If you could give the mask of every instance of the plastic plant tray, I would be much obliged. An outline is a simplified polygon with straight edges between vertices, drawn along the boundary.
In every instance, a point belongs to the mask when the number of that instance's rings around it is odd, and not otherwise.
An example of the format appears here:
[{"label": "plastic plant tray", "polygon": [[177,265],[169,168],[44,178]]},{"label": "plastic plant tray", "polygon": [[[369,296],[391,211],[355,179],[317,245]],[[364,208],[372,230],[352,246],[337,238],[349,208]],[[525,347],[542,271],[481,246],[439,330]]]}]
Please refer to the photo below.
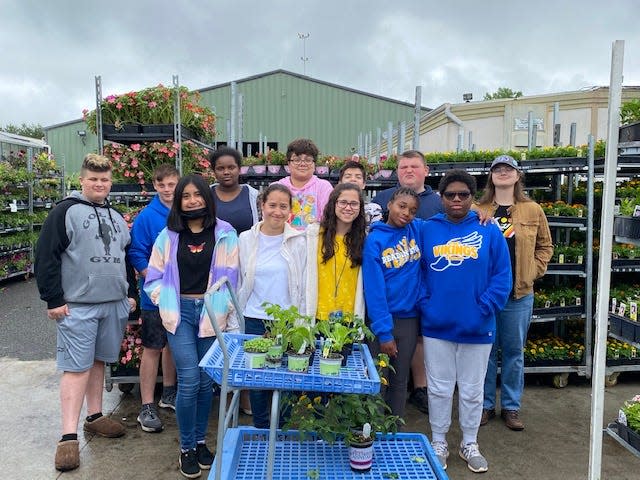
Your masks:
[{"label": "plastic plant tray", "polygon": [[[373,468],[367,473],[353,473],[349,467],[348,448],[340,440],[331,445],[310,435],[301,442],[297,431],[290,430],[286,432],[278,431],[276,441],[273,480],[307,480],[311,478],[326,480],[358,479],[363,480],[396,478],[406,480],[447,480],[448,477],[440,465],[426,437],[418,433],[401,433],[394,435],[379,435],[374,444]],[[249,428],[234,428],[227,431],[224,441],[221,478],[238,480],[266,478],[268,442],[268,430]],[[210,480],[215,478],[215,462],[220,460],[216,458],[209,477]]]},{"label": "plastic plant tray", "polygon": [[[380,380],[372,358],[366,345],[360,344],[354,344],[353,352],[348,358],[346,366],[340,368],[340,374],[336,376],[320,375],[319,370],[319,349],[316,349],[314,360],[307,373],[289,372],[284,365],[276,369],[249,369],[245,367],[243,344],[244,340],[257,337],[256,335],[238,334],[225,334],[224,338],[229,356],[229,366],[228,385],[237,388],[252,388],[294,391],[316,391],[340,393],[374,394],[380,392]],[[200,362],[200,367],[204,369],[218,384],[222,384],[223,372],[223,351],[217,339],[214,344]]]}]

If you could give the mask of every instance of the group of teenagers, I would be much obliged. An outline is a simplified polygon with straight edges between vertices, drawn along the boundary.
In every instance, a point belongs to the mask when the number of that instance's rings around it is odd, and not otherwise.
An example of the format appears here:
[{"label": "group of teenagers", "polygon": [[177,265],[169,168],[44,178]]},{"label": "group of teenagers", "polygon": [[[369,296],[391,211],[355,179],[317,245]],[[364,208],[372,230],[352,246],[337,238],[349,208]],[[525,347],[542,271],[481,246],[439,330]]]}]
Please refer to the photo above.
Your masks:
[{"label": "group of teenagers", "polygon": [[[157,432],[163,428],[152,396],[161,357],[164,389],[158,406],[175,408],[180,440],[179,469],[183,476],[194,479],[211,466],[214,456],[205,444],[214,382],[198,365],[215,340],[213,321],[225,332],[238,332],[240,325],[226,286],[214,293],[211,310],[204,308],[204,295],[215,282],[225,276],[236,293],[247,334],[262,334],[269,319],[264,302],[295,308],[319,323],[348,312],[364,318],[376,338],[368,343],[372,354],[387,353],[392,367],[383,394],[393,414],[404,417],[411,368],[415,388],[425,376],[432,447],[444,469],[449,455],[448,434],[456,385],[462,437],[458,452],[473,472],[486,472],[489,464],[478,448],[478,428],[496,416],[497,368],[500,360],[500,415],[512,431],[525,428],[519,414],[524,381],[523,349],[533,306],[533,281],[544,274],[553,251],[549,227],[541,208],[524,194],[522,170],[511,156],[501,155],[493,161],[483,195],[475,204],[476,179],[463,170],[450,170],[441,178],[437,193],[424,183],[429,170],[420,151],[406,151],[398,156],[398,186],[378,193],[370,203],[365,200],[366,171],[357,158],[343,165],[336,188],[314,174],[319,151],[310,139],[296,139],[288,145],[286,155],[290,175],[258,191],[240,182],[240,152],[223,146],[209,157],[217,183],[210,186],[199,174],[180,177],[174,167],[162,164],[153,174],[156,195],[134,221],[129,237],[119,215],[107,205],[111,176],[109,159],[88,154],[81,170],[81,189],[56,206],[45,222],[36,251],[36,275],[41,295],[58,327],[58,368],[64,372],[61,382],[63,433],[55,458],[58,470],[77,468],[77,425],[84,396],[87,400],[86,432],[113,437],[124,435],[124,427],[101,414],[102,394],[96,391],[96,369],[116,360],[128,311],[134,307],[135,272],[140,286],[143,355],[140,369],[142,406],[138,420],[144,431]],[[249,394],[254,427],[269,427],[268,392],[251,390]],[[88,334],[92,348],[77,346],[82,324],[90,318],[95,325]],[[73,408],[64,402],[73,376],[85,378],[75,382]],[[127,261],[106,261],[116,243]],[[95,242],[83,244],[77,230],[90,230]],[[93,261],[77,250],[96,248]],[[113,309],[74,311],[99,304]],[[74,267],[75,279],[67,278]]]}]

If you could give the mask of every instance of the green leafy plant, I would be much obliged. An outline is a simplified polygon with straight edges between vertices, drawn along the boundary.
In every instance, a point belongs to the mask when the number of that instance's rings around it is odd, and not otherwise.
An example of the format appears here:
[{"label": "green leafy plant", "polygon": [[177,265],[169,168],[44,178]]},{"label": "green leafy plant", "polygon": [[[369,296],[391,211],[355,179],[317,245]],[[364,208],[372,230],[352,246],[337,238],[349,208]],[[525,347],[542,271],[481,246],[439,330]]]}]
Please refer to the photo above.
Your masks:
[{"label": "green leafy plant", "polygon": [[397,169],[398,162],[397,159],[397,155],[393,154],[388,157],[384,154],[380,156],[380,169],[395,170]]},{"label": "green leafy plant", "polygon": [[273,340],[269,338],[262,337],[259,337],[244,341],[243,348],[245,352],[262,353],[266,353],[273,344]]},{"label": "green leafy plant", "polygon": [[636,395],[629,401],[625,402],[625,403],[621,410],[625,415],[627,422],[627,426],[631,429],[640,434],[640,395]]},{"label": "green leafy plant", "polygon": [[[357,394],[330,394],[324,398],[320,395],[312,397],[304,393],[299,396],[288,396],[284,402],[291,408],[291,413],[282,430],[297,429],[300,433],[300,439],[304,440],[309,432],[314,432],[325,441],[332,443],[339,438],[344,438],[346,443],[365,439],[362,434],[364,424],[370,424],[372,435],[376,432],[387,433],[396,433],[399,425],[405,423],[397,416],[391,415],[391,411],[380,394],[373,395]],[[385,369],[390,368],[388,355],[380,354],[376,360],[376,367],[380,375],[381,383],[386,384],[387,382],[383,375]]]},{"label": "green leafy plant", "polygon": [[623,103],[620,110],[621,124],[625,125],[633,123],[640,121],[640,99],[634,99],[627,102]]}]

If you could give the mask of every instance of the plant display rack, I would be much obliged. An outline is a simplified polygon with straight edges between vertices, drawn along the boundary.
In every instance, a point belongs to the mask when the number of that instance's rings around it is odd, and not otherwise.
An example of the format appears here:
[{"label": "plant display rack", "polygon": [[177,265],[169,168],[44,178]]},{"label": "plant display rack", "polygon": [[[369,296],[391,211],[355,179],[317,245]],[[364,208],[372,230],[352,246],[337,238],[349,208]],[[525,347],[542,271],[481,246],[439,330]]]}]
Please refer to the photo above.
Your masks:
[{"label": "plant display rack", "polygon": [[[219,408],[216,459],[209,476],[209,480],[219,480],[229,478],[254,478],[279,479],[306,478],[307,473],[314,469],[323,471],[321,478],[385,478],[381,475],[361,474],[357,477],[352,477],[348,468],[348,457],[345,451],[341,462],[329,459],[346,449],[339,443],[332,447],[322,442],[297,442],[296,432],[282,432],[278,430],[280,391],[307,391],[353,393],[377,393],[380,389],[380,379],[366,344],[357,346],[338,376],[332,377],[319,375],[318,360],[314,361],[308,373],[287,372],[284,368],[253,370],[245,368],[242,342],[246,339],[256,337],[252,335],[222,333],[215,321],[216,341],[199,364],[221,387],[220,399],[226,399],[229,391],[233,391],[231,404],[221,400]],[[273,390],[269,430],[243,429],[237,425],[240,389],[252,389]],[[423,443],[419,454],[424,461],[421,468],[422,476],[408,476],[400,478],[447,478],[428,444],[427,439],[415,434],[414,439]],[[213,316],[212,294],[224,285],[229,289],[241,331],[245,330],[244,323],[234,292],[225,276],[214,284],[205,295],[205,307]],[[291,470],[303,465],[303,455],[309,462],[310,469],[304,472]],[[394,449],[394,456],[401,451],[396,449],[403,444],[398,440],[385,447]],[[300,456],[296,456],[295,462],[291,462],[287,452],[297,451]],[[329,456],[317,457],[324,452]],[[318,463],[313,463],[313,458],[318,458]],[[385,437],[385,443],[392,437]]]},{"label": "plant display rack", "polygon": [[[0,200],[0,281],[18,277],[26,277],[33,272],[34,248],[38,237],[38,231],[52,206],[64,196],[64,173],[53,168],[55,164],[51,158],[45,145],[37,146],[25,139],[9,138],[5,140],[3,135],[0,141],[3,145],[1,161],[10,166],[6,169],[0,169],[0,188],[3,194]],[[5,145],[18,148],[18,151],[10,151],[5,154]],[[35,157],[43,159],[42,164]]]},{"label": "plant display rack", "polygon": [[[423,480],[443,480],[448,478],[438,461],[432,448],[425,435],[417,433],[403,433],[379,436],[374,443],[374,459],[384,459],[384,461],[374,461],[371,471],[367,473],[350,472],[347,449],[343,442],[338,441],[332,445],[313,437],[301,442],[297,431],[277,432],[273,479],[306,480],[310,478],[319,478],[328,480],[367,479],[388,479],[393,478]],[[225,445],[221,457],[216,457],[209,478],[212,479],[218,463],[222,465],[221,478],[228,479],[246,480],[265,477],[265,453],[268,447],[270,431],[251,428],[235,428],[227,430],[224,441]]]}]

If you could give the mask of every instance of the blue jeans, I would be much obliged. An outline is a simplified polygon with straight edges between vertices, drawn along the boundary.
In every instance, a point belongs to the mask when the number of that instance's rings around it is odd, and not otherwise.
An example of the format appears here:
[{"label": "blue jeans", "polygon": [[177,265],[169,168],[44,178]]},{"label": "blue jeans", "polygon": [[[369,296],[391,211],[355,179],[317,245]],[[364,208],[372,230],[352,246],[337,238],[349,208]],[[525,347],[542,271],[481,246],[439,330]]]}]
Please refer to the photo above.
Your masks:
[{"label": "blue jeans", "polygon": [[[271,391],[263,390],[250,390],[249,393],[254,427],[259,428],[264,428],[268,429],[270,424],[269,397],[271,395]],[[245,333],[252,334],[261,335],[265,333],[264,321],[256,318],[245,318]]]},{"label": "blue jeans", "polygon": [[501,408],[507,410],[519,410],[521,405],[521,399],[524,386],[524,347],[532,314],[534,295],[530,294],[518,299],[510,298],[505,307],[497,316],[495,342],[491,350],[484,387],[484,409],[494,409],[496,405],[497,363],[497,351],[501,351],[501,390],[500,399]]},{"label": "blue jeans", "polygon": [[180,322],[174,334],[167,332],[168,343],[171,349],[176,367],[177,377],[176,416],[179,429],[181,450],[194,449],[197,442],[205,441],[213,396],[213,379],[198,367],[199,362],[215,341],[215,337],[198,338],[200,316],[204,304],[202,299],[196,299],[180,298]]}]

